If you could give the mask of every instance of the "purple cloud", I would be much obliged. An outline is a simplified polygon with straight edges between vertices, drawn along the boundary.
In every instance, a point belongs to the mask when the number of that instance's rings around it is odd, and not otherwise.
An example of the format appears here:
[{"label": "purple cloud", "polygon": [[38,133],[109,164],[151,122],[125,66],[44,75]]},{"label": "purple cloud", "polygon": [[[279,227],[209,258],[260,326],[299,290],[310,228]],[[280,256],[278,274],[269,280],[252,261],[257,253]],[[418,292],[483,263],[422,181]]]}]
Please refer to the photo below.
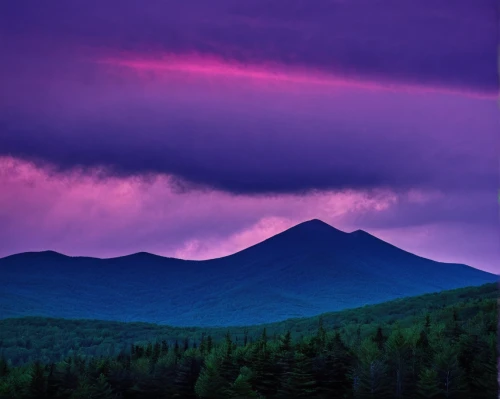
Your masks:
[{"label": "purple cloud", "polygon": [[202,73],[197,69],[167,71],[151,68],[147,79],[129,68],[108,66],[105,72],[95,72],[95,79],[89,83],[59,80],[50,80],[35,104],[29,96],[19,98],[0,119],[0,154],[49,162],[64,170],[79,166],[108,168],[108,173],[121,176],[164,173],[178,177],[186,188],[192,184],[241,193],[272,193],[353,188],[419,188],[449,190],[490,190],[496,188],[497,138],[496,102],[494,98],[470,96],[455,92],[363,86],[354,82],[314,80],[315,74],[302,81],[293,80],[294,75],[286,70],[281,72],[285,78],[276,79],[273,74],[266,75],[223,73],[228,68],[221,64],[222,73]]},{"label": "purple cloud", "polygon": [[[351,231],[362,228],[402,248],[436,260],[465,263],[494,272],[499,272],[496,260],[498,255],[497,227],[476,215],[476,208],[488,208],[491,198],[449,196],[442,193],[413,190],[402,192],[356,190],[319,192],[302,195],[253,196],[235,195],[219,191],[199,191],[179,192],[172,188],[170,177],[158,177],[147,180],[137,177],[100,179],[90,174],[75,172],[55,173],[12,158],[0,158],[0,257],[21,251],[53,249],[67,254],[108,257],[143,251],[189,259],[205,259],[227,255],[246,248],[305,220],[319,218],[345,231]],[[452,212],[447,215],[440,215],[439,211],[451,205]]]},{"label": "purple cloud", "polygon": [[390,82],[399,81],[433,85],[458,87],[475,91],[494,93],[498,91],[498,79],[496,71],[497,31],[497,3],[493,0],[416,1],[332,0],[272,2],[261,0],[238,2],[227,0],[206,1],[200,0],[169,1],[151,0],[146,5],[136,0],[107,1],[85,0],[40,2],[35,0],[21,0],[0,5],[0,35],[9,40],[12,51],[16,50],[16,41],[34,39],[54,45],[66,45],[91,48],[162,53],[215,55],[227,60],[235,60],[245,63],[274,63],[303,66],[344,76],[368,77]]}]

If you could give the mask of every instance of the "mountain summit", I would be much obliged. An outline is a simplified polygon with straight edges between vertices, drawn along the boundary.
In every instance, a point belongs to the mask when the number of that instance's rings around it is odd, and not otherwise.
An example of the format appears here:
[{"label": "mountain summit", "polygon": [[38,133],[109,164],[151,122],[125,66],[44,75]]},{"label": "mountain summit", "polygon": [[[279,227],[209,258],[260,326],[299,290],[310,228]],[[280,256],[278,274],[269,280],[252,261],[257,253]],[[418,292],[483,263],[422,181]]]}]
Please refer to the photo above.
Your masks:
[{"label": "mountain summit", "polygon": [[141,253],[110,259],[65,256],[52,251],[23,253],[0,259],[0,282],[2,289],[0,300],[0,318],[33,315],[56,317],[153,322],[181,326],[220,326],[254,324],[278,321],[293,317],[306,317],[326,312],[381,302],[396,298],[498,281],[498,276],[464,265],[435,262],[404,251],[361,230],[346,233],[316,219],[297,225],[253,246],[229,256],[205,261],[189,261]]}]

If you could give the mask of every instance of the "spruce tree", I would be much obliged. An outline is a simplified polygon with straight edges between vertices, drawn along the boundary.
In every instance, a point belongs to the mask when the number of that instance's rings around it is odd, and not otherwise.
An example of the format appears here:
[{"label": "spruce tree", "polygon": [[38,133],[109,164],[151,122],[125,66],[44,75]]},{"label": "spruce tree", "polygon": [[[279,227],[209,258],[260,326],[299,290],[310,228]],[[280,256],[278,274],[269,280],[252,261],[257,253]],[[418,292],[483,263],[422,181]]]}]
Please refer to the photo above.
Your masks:
[{"label": "spruce tree", "polygon": [[158,360],[161,354],[161,344],[158,342],[156,342],[153,348],[152,359],[152,363],[156,363]]},{"label": "spruce tree", "polygon": [[260,396],[257,392],[252,389],[251,381],[252,375],[252,371],[247,367],[243,367],[240,369],[240,373],[230,388],[229,393],[231,398],[257,398]]},{"label": "spruce tree", "polygon": [[252,384],[253,389],[257,391],[259,394],[270,397],[276,393],[279,380],[278,368],[277,367],[276,360],[266,346],[263,346],[262,338],[258,343],[255,344],[249,356],[249,361],[252,368],[253,374],[250,380]]},{"label": "spruce tree", "polygon": [[4,357],[0,357],[0,378],[7,375],[9,371],[9,368],[7,362]]},{"label": "spruce tree", "polygon": [[46,397],[47,387],[47,380],[45,374],[45,369],[43,365],[37,360],[32,366],[31,375],[31,380],[28,389],[29,394],[28,395],[29,398],[41,399]]},{"label": "spruce tree", "polygon": [[419,379],[417,385],[417,394],[419,398],[433,399],[440,397],[443,393],[442,389],[439,387],[438,374],[436,370],[432,368],[425,368],[420,371]]},{"label": "spruce tree", "polygon": [[70,399],[85,399],[92,398],[92,384],[91,386],[89,379],[85,376],[83,376],[79,379],[77,387],[71,394]]},{"label": "spruce tree", "polygon": [[383,333],[382,329],[379,325],[378,327],[375,335],[373,338],[373,342],[375,342],[379,350],[382,351],[385,343],[386,342],[386,338]]},{"label": "spruce tree", "polygon": [[397,327],[388,339],[386,343],[386,352],[388,359],[389,370],[392,375],[392,384],[393,393],[396,398],[402,397],[406,390],[407,386],[409,366],[410,349],[406,339],[399,327]]},{"label": "spruce tree", "polygon": [[436,369],[441,388],[445,397],[450,398],[461,392],[466,388],[463,372],[460,368],[457,353],[457,349],[448,343],[445,343],[436,354],[434,361],[436,366]]},{"label": "spruce tree", "polygon": [[162,340],[161,343],[161,354],[163,355],[168,353],[169,348],[168,344],[166,340]]},{"label": "spruce tree", "polygon": [[221,375],[220,370],[222,358],[224,354],[219,350],[216,350],[207,356],[204,366],[195,384],[195,392],[200,398],[207,399],[224,399],[229,397],[230,382],[225,380]]},{"label": "spruce tree", "polygon": [[176,372],[174,384],[175,388],[175,393],[174,397],[185,398],[187,399],[196,397],[195,392],[195,385],[201,370],[201,360],[196,355],[194,351],[187,351],[178,364]]},{"label": "spruce tree", "polygon": [[94,384],[92,386],[90,390],[92,399],[112,399],[116,397],[105,375],[101,373]]},{"label": "spruce tree", "polygon": [[312,371],[312,364],[311,359],[299,352],[296,352],[294,358],[294,363],[290,372],[286,373],[282,376],[281,386],[278,392],[278,396],[281,398],[314,398],[317,394],[317,384]]},{"label": "spruce tree", "polygon": [[207,337],[206,348],[207,353],[210,353],[212,351],[213,345],[213,340],[211,336],[212,335],[208,335]]},{"label": "spruce tree", "polygon": [[57,377],[55,374],[56,369],[56,365],[53,362],[49,367],[49,371],[47,379],[47,397],[52,398],[56,397],[59,389],[59,382]]},{"label": "spruce tree", "polygon": [[389,388],[387,378],[387,366],[381,352],[378,348],[377,344],[370,339],[365,339],[361,344],[357,354],[357,364],[354,370],[354,374],[357,382],[356,389],[356,397],[372,397],[383,398],[389,396]]}]

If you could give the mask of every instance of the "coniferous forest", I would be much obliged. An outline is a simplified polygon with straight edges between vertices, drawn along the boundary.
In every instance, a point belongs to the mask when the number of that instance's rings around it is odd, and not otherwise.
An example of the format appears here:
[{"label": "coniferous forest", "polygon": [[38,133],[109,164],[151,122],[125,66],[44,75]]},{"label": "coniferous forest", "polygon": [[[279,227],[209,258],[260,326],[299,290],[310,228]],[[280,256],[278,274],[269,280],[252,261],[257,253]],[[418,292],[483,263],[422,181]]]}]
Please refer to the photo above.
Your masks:
[{"label": "coniferous forest", "polygon": [[72,320],[35,318],[2,320],[0,326],[0,399],[41,398],[359,398],[497,398],[497,284],[461,289],[397,300],[382,304],[327,314],[314,318],[293,320],[261,326],[239,327],[228,329],[185,329],[134,323],[135,339],[124,333],[128,323],[78,321],[79,328],[87,332],[86,338],[79,337]]}]

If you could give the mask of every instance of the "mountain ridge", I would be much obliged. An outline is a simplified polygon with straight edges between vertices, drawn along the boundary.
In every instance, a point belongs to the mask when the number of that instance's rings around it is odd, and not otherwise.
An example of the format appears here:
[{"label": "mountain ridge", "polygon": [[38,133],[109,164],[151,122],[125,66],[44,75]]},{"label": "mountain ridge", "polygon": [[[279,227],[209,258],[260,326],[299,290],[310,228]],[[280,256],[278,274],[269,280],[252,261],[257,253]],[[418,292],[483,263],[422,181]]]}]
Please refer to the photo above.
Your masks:
[{"label": "mountain ridge", "polygon": [[[0,257],[0,260],[13,257],[22,256],[60,256],[70,258],[85,258],[99,260],[110,260],[137,257],[135,258],[148,256],[152,258],[158,258],[191,262],[203,262],[233,257],[250,249],[286,236],[299,231],[302,233],[313,233],[315,228],[317,233],[319,228],[326,232],[335,232],[341,234],[345,240],[349,236],[353,237],[357,236],[363,239],[372,239],[385,244],[393,248],[423,259],[429,259],[405,250],[398,247],[369,233],[365,230],[359,229],[348,233],[334,227],[319,219],[312,219],[300,223],[248,247],[233,253],[219,257],[200,260],[190,259],[186,259],[160,255],[145,251],[141,251],[133,253],[111,257],[102,257],[78,255],[69,255],[53,250],[33,251],[29,251],[8,255],[4,257]],[[456,263],[433,261],[445,264],[454,264]],[[465,265],[469,267],[473,266]]]},{"label": "mountain ridge", "polygon": [[34,252],[17,254],[0,259],[0,283],[4,288],[0,301],[0,318],[23,316],[38,316],[76,318],[100,318],[106,320],[151,322],[176,325],[224,326],[273,322],[292,317],[308,317],[321,313],[377,303],[402,297],[499,281],[498,276],[464,265],[438,262],[414,255],[361,230],[345,233],[315,218],[290,228],[246,249],[224,257],[198,261],[170,258],[144,252],[111,258],[73,257],[51,251]]}]

